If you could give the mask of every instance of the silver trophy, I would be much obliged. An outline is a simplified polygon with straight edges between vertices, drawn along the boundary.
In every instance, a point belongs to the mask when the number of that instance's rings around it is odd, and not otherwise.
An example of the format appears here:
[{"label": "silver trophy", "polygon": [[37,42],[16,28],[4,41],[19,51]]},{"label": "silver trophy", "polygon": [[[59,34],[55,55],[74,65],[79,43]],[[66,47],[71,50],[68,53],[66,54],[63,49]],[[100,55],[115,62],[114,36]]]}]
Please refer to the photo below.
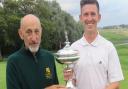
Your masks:
[{"label": "silver trophy", "polygon": [[[79,58],[79,54],[77,50],[75,50],[71,49],[69,40],[68,39],[67,33],[65,30],[65,35],[66,41],[65,42],[66,46],[62,49],[61,49],[56,53],[56,57],[58,61],[62,63],[67,65],[67,67],[68,71],[72,71],[72,68],[68,65],[70,65],[76,62]],[[69,79],[67,82],[66,87],[69,89],[75,89],[75,87],[72,83],[72,79]]]}]

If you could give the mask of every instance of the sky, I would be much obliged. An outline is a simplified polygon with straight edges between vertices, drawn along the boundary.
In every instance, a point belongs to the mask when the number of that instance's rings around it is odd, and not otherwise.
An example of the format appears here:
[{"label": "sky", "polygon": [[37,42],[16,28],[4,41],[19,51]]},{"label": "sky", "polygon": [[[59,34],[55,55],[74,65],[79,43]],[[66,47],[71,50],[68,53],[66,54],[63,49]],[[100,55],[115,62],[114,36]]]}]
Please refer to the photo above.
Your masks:
[{"label": "sky", "polygon": [[[98,25],[101,27],[106,26],[117,25],[124,24],[128,24],[128,0],[98,0],[100,6],[101,20]],[[79,21],[80,7],[80,0],[56,0],[59,4],[61,7],[61,9],[67,12],[73,16],[76,21]]]}]

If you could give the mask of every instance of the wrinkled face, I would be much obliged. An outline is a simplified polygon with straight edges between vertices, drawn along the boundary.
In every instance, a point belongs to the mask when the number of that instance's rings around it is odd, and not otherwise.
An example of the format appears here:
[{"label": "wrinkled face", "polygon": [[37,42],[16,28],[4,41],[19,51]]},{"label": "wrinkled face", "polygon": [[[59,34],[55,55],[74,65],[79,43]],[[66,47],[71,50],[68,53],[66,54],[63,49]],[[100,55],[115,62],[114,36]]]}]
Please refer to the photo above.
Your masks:
[{"label": "wrinkled face", "polygon": [[97,24],[100,20],[101,17],[98,11],[98,9],[95,4],[86,4],[88,5],[84,5],[81,9],[81,12],[80,19],[87,31],[91,31],[96,30],[97,26]]},{"label": "wrinkled face", "polygon": [[24,22],[24,24],[22,28],[22,29],[19,30],[19,34],[21,38],[24,42],[25,43],[25,47],[27,48],[33,53],[37,52],[39,48],[41,41],[41,32],[42,32],[40,24],[38,21],[32,20],[33,21],[28,21]]}]

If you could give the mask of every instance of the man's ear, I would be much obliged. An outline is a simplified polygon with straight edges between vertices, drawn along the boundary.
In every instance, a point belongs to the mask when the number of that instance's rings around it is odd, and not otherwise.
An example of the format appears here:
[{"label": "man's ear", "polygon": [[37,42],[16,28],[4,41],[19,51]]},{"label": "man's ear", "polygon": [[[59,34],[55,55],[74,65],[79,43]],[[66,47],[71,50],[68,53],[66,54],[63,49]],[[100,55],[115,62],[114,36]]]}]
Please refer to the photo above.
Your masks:
[{"label": "man's ear", "polygon": [[98,19],[99,17],[98,23],[101,19],[101,14],[99,14],[99,16]]},{"label": "man's ear", "polygon": [[81,23],[84,24],[82,15],[80,13],[79,18]]},{"label": "man's ear", "polygon": [[23,36],[22,29],[19,29],[18,32],[21,39],[23,40]]},{"label": "man's ear", "polygon": [[84,24],[82,15],[80,14],[79,16],[80,22],[84,28]]},{"label": "man's ear", "polygon": [[80,13],[79,17],[80,21],[82,21],[82,17]]}]

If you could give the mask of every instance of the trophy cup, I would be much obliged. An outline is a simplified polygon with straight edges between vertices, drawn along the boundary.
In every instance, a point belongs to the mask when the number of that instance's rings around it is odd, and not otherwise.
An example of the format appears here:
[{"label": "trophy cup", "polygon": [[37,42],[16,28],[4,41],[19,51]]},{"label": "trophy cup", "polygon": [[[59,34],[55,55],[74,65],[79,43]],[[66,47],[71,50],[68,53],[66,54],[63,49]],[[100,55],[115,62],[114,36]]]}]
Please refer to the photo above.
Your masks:
[{"label": "trophy cup", "polygon": [[[67,65],[67,67],[68,71],[72,71],[72,68],[68,65],[70,65],[76,62],[79,58],[79,54],[77,50],[72,50],[70,47],[70,43],[68,39],[67,33],[65,30],[65,35],[66,41],[65,42],[66,46],[62,49],[61,49],[56,53],[56,57],[59,62]],[[72,79],[69,79],[67,82],[66,87],[69,89],[75,89],[75,87],[72,83]]]}]

